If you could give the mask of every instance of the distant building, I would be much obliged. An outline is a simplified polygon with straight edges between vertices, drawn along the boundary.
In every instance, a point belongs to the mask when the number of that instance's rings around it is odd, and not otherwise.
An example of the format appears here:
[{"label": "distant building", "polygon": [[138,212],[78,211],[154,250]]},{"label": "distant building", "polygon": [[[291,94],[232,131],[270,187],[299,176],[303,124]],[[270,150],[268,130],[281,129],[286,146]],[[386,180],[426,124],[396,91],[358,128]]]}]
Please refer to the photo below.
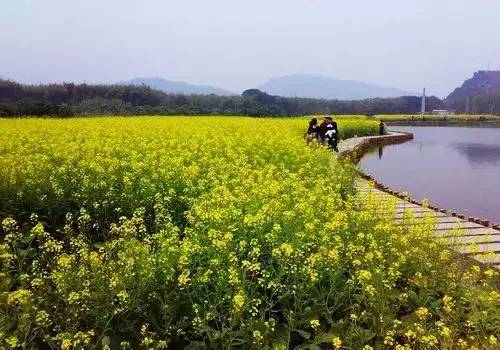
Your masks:
[{"label": "distant building", "polygon": [[432,114],[439,115],[446,115],[455,114],[455,112],[454,111],[446,110],[434,109],[432,112]]}]

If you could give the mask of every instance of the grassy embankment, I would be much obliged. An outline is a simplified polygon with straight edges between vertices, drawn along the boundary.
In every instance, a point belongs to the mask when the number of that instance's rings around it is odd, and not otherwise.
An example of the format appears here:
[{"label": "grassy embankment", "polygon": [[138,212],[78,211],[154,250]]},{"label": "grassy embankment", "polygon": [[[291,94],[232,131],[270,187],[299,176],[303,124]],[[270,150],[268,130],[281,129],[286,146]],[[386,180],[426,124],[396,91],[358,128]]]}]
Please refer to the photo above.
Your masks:
[{"label": "grassy embankment", "polygon": [[[498,273],[487,267],[462,265],[431,236],[432,225],[396,226],[373,197],[362,203],[355,197],[353,165],[343,163],[322,147],[306,147],[302,138],[306,124],[304,119],[110,117],[106,118],[59,120],[0,120],[0,214],[2,221],[0,252],[0,347],[101,348],[227,347],[284,349],[301,345],[351,349],[394,348],[495,348],[500,330]],[[377,134],[376,121],[340,119],[342,137]]]}]

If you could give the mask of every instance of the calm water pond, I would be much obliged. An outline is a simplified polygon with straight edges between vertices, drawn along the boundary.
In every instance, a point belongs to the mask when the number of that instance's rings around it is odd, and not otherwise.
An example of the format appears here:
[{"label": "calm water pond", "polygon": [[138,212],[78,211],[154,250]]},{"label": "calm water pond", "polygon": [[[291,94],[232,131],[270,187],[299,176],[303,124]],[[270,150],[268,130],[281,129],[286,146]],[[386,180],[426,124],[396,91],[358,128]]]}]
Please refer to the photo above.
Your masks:
[{"label": "calm water pond", "polygon": [[414,140],[403,144],[386,146],[374,150],[365,156],[360,163],[361,168],[392,189],[402,192],[407,191],[412,197],[420,200],[424,198],[441,208],[452,209],[470,216],[486,218],[500,224],[500,128],[460,127],[437,127],[391,127],[391,129],[414,133]]}]

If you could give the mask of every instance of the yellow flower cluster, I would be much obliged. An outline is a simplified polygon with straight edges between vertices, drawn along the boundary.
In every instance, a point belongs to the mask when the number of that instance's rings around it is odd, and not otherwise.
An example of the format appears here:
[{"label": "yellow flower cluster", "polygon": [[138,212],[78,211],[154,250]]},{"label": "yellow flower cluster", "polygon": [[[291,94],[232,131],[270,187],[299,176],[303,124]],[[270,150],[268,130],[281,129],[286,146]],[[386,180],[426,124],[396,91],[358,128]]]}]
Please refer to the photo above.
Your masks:
[{"label": "yellow flower cluster", "polygon": [[32,294],[29,290],[23,289],[18,289],[8,294],[7,300],[7,304],[13,306],[21,306],[28,303],[30,301]]}]

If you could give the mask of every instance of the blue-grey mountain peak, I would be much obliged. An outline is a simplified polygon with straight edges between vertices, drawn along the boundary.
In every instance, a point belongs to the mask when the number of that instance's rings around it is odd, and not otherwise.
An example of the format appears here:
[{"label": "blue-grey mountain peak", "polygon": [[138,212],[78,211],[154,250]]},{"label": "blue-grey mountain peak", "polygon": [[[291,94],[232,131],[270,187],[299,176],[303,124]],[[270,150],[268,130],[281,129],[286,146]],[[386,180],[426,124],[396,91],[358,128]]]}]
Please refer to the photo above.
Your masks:
[{"label": "blue-grey mountain peak", "polygon": [[288,97],[301,97],[330,99],[349,100],[355,100],[380,97],[396,97],[416,94],[398,88],[386,87],[356,81],[344,80],[330,78],[318,75],[306,74],[294,74],[271,79],[267,82],[258,86],[258,89],[272,95],[276,95]]}]

